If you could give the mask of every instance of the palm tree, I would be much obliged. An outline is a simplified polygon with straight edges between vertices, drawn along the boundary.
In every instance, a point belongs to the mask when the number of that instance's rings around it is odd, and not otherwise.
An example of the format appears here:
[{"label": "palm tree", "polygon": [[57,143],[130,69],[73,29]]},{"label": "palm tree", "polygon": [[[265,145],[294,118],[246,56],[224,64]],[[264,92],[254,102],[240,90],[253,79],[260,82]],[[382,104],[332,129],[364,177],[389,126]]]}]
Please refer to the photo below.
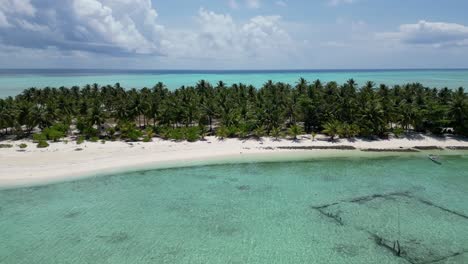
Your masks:
[{"label": "palm tree", "polygon": [[296,124],[293,124],[289,129],[288,131],[290,136],[292,136],[293,140],[295,141],[297,140],[297,136],[303,133],[303,131],[301,127]]},{"label": "palm tree", "polygon": [[331,141],[334,141],[335,137],[339,134],[341,125],[339,121],[335,120],[328,122],[324,125],[324,128],[323,133],[324,133],[329,136]]}]

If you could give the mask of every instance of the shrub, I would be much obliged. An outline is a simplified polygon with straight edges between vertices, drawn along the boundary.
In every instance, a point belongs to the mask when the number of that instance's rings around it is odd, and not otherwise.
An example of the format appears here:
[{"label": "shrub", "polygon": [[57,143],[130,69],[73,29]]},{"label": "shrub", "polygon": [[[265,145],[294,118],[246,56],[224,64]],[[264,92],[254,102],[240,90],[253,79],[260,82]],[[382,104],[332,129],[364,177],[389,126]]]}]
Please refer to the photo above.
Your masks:
[{"label": "shrub", "polygon": [[316,135],[317,137],[317,133],[315,131],[311,133],[312,141],[315,141]]},{"label": "shrub", "polygon": [[22,149],[28,148],[27,147],[28,145],[24,143],[22,143],[18,146]]},{"label": "shrub", "polygon": [[189,142],[195,142],[199,140],[200,138],[200,131],[198,127],[190,127],[185,129],[185,139]]},{"label": "shrub", "polygon": [[118,129],[119,128],[121,132],[121,137],[125,139],[127,139],[131,141],[138,141],[143,134],[141,131],[135,128],[134,124],[127,122],[124,123],[120,124],[119,125]]},{"label": "shrub", "polygon": [[111,127],[107,129],[106,132],[108,136],[109,136],[111,140],[115,139],[115,135],[116,131],[115,128]]},{"label": "shrub", "polygon": [[241,123],[237,128],[237,136],[240,138],[247,138],[249,134],[249,128],[246,123]]},{"label": "shrub", "polygon": [[79,145],[83,143],[84,143],[85,138],[83,137],[85,136],[80,136],[77,138],[77,142],[75,142]]},{"label": "shrub", "polygon": [[38,143],[39,141],[43,141],[47,140],[47,136],[46,138],[45,134],[41,133],[37,134],[34,134],[33,137],[33,141],[34,143]]},{"label": "shrub", "polygon": [[12,148],[13,146],[14,145],[8,144],[0,144],[0,148]]},{"label": "shrub", "polygon": [[154,136],[154,132],[153,128],[149,127],[147,127],[144,131],[145,135],[149,138],[152,138]]},{"label": "shrub", "polygon": [[100,141],[102,143],[100,144],[105,144],[106,142],[104,139]]},{"label": "shrub", "polygon": [[96,129],[92,127],[86,127],[82,130],[81,134],[85,135],[86,138],[89,138],[98,137],[99,133],[100,132]]},{"label": "shrub", "polygon": [[402,137],[404,133],[404,129],[400,127],[396,128],[394,128],[393,131],[394,135],[398,138],[401,138]]},{"label": "shrub", "polygon": [[274,127],[270,132],[270,136],[272,137],[276,140],[280,139],[278,138],[281,137],[281,132],[280,128],[276,127]]},{"label": "shrub", "polygon": [[132,129],[128,131],[127,131],[125,135],[125,139],[126,138],[132,141],[138,141],[141,136],[142,136],[142,132],[136,129]]},{"label": "shrub", "polygon": [[297,140],[297,136],[303,133],[303,131],[302,127],[299,126],[295,124],[293,125],[289,128],[288,132],[291,137],[293,137],[294,140]]},{"label": "shrub", "polygon": [[237,136],[239,129],[235,126],[229,126],[227,129],[228,133],[227,137],[232,138]]},{"label": "shrub", "polygon": [[266,135],[266,132],[263,126],[260,126],[258,127],[253,130],[253,134],[255,137],[260,138]]},{"label": "shrub", "polygon": [[226,127],[222,126],[216,129],[216,135],[219,139],[223,139],[228,137],[229,136],[229,132]]},{"label": "shrub", "polygon": [[91,137],[89,141],[92,142],[98,142],[99,140],[99,138],[97,137]]},{"label": "shrub", "polygon": [[49,127],[51,128],[45,128],[42,133],[43,133],[48,140],[53,140],[51,141],[57,142],[66,135],[65,134],[65,133],[53,127]]},{"label": "shrub", "polygon": [[37,148],[45,148],[49,147],[49,143],[48,145],[47,141],[43,140],[40,140],[37,145]]},{"label": "shrub", "polygon": [[169,129],[169,138],[174,140],[179,141],[183,140],[185,137],[184,133],[181,128],[172,128],[174,129]]},{"label": "shrub", "polygon": [[151,142],[152,140],[153,139],[147,136],[144,136],[143,138],[143,142]]},{"label": "shrub", "polygon": [[199,131],[201,139],[204,140],[207,135],[208,131],[208,130],[205,125],[201,124],[200,124],[198,128],[199,128]]}]

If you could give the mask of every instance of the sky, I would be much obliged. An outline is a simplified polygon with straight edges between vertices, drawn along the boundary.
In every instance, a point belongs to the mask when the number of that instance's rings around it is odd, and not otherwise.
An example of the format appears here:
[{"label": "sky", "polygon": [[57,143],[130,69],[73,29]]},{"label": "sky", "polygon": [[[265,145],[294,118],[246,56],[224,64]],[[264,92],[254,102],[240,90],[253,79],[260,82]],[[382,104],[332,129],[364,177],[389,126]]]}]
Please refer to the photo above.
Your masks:
[{"label": "sky", "polygon": [[0,68],[94,68],[117,69],[366,69],[404,68],[468,68],[468,1],[464,0],[164,0],[0,0]]}]

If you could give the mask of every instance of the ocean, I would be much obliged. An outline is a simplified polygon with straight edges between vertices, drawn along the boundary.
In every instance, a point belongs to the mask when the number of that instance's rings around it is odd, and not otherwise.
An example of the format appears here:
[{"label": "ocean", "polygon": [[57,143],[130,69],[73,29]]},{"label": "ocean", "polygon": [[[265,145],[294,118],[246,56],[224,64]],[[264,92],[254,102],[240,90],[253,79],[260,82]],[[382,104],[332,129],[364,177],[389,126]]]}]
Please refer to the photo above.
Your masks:
[{"label": "ocean", "polygon": [[441,156],[443,165],[437,165],[422,155],[405,155],[401,157],[319,159],[287,162],[232,164],[153,170],[96,177],[44,186],[4,190],[0,190],[0,263],[33,263],[40,264],[63,263],[113,263],[189,263],[193,264],[246,263],[280,264],[285,263],[468,263],[468,155]]},{"label": "ocean", "polygon": [[185,85],[193,85],[202,79],[214,84],[221,80],[228,84],[241,82],[259,87],[269,80],[289,83],[293,85],[302,77],[309,81],[313,81],[319,79],[324,82],[333,81],[343,83],[353,77],[360,85],[364,85],[366,81],[373,81],[378,84],[383,83],[389,85],[403,84],[417,82],[429,87],[446,88],[454,89],[461,87],[468,87],[468,69],[441,69],[419,70],[298,70],[258,70],[254,71],[242,70],[238,71],[166,70],[80,70],[64,69],[8,70],[2,69],[0,73],[0,97],[14,96],[27,88],[34,87],[38,88],[63,86],[70,87],[75,85],[80,86],[96,83],[100,85],[113,85],[118,82],[125,88],[136,88],[151,87],[158,82],[163,82],[170,89],[175,89]]}]

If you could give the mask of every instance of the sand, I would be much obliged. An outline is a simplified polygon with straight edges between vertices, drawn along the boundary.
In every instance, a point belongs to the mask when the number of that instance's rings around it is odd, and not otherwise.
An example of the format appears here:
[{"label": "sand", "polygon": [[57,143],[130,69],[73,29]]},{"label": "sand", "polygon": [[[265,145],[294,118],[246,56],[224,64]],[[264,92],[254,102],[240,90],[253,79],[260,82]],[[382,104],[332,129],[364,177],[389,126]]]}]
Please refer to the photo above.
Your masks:
[{"label": "sand", "polygon": [[[443,138],[416,134],[411,137],[384,140],[342,139],[331,143],[325,135],[319,135],[313,140],[308,136],[299,137],[298,142],[285,139],[277,140],[270,138],[264,138],[260,140],[251,139],[247,140],[231,139],[220,140],[214,137],[207,137],[206,140],[193,143],[167,141],[156,138],[151,142],[146,143],[142,142],[129,143],[123,142],[88,142],[78,145],[74,142],[65,142],[50,143],[50,147],[43,149],[38,149],[33,142],[25,140],[17,141],[3,141],[2,144],[14,144],[13,148],[0,148],[0,187],[15,187],[69,180],[81,177],[99,175],[139,169],[178,166],[188,166],[205,162],[250,161],[258,157],[269,155],[276,158],[285,159],[290,158],[299,153],[315,156],[338,155],[346,156],[363,155],[372,156],[382,152],[398,155],[410,149],[418,148],[424,151],[439,151],[432,148],[468,147],[468,139],[447,136]],[[27,149],[21,150],[18,145],[22,143],[28,144]],[[357,150],[337,150],[341,148],[355,149]]]}]

